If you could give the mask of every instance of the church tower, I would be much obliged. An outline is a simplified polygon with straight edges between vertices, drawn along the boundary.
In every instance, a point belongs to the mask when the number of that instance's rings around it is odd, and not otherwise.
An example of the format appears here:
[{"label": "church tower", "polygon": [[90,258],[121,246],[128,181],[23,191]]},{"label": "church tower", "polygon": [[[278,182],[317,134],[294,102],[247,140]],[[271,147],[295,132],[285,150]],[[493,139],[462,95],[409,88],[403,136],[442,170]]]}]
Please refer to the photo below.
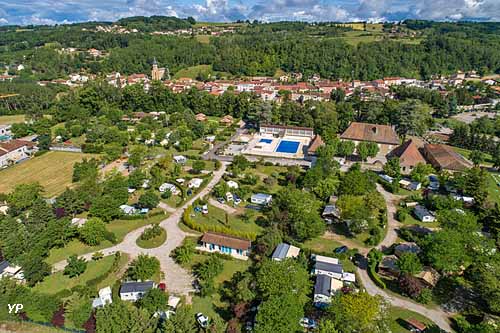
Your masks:
[{"label": "church tower", "polygon": [[165,72],[165,68],[158,68],[158,64],[156,58],[154,58],[152,66],[152,70],[151,75],[153,81],[158,80],[162,80],[163,77]]}]

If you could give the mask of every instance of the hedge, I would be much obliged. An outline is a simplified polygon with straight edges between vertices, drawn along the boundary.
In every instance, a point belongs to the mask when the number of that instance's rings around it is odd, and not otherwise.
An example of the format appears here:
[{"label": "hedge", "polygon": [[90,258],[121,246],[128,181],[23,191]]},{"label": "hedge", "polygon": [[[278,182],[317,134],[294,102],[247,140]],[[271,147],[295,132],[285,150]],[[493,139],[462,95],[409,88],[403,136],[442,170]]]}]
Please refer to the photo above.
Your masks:
[{"label": "hedge", "polygon": [[385,284],[381,279],[377,272],[375,270],[376,264],[369,264],[368,271],[369,275],[375,283],[378,286],[383,289],[386,289],[386,285]]},{"label": "hedge", "polygon": [[110,274],[114,272],[119,268],[118,264],[121,258],[121,254],[120,252],[116,252],[114,256],[114,259],[112,265],[109,270],[93,279],[87,281],[86,284],[87,287],[96,289],[97,285],[106,279]]},{"label": "hedge", "polygon": [[188,207],[183,214],[183,223],[193,230],[198,231],[203,233],[208,232],[214,232],[221,233],[237,237],[248,239],[254,241],[257,237],[256,233],[250,232],[242,232],[236,231],[226,227],[220,226],[212,226],[203,224],[199,224],[193,221],[190,216],[192,212],[192,207]]}]

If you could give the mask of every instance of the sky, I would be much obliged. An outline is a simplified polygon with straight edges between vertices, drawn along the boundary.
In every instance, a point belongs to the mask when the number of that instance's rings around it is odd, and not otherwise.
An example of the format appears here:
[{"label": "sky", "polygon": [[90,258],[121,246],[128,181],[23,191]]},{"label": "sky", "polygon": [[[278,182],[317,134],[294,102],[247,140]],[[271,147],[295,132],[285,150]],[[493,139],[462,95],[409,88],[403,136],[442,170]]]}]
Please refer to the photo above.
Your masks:
[{"label": "sky", "polygon": [[157,15],[174,16],[182,18],[191,16],[200,21],[232,21],[243,19],[266,21],[294,20],[309,21],[397,21],[409,18],[435,20],[459,20],[500,21],[500,0],[0,0],[0,25],[17,24],[51,24],[90,21],[114,21],[123,17],[143,15],[144,16]]}]

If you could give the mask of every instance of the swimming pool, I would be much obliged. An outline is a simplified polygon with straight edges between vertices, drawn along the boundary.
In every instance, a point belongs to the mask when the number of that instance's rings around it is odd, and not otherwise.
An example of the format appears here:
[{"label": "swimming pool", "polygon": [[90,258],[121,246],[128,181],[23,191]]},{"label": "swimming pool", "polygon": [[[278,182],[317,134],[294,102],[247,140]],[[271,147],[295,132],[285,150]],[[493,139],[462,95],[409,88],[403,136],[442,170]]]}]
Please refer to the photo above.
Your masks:
[{"label": "swimming pool", "polygon": [[262,138],[264,139],[260,139],[259,142],[260,143],[262,143],[271,144],[273,140],[272,139],[268,139]]},{"label": "swimming pool", "polygon": [[283,140],[283,141],[280,142],[276,150],[276,152],[283,153],[288,153],[293,154],[297,153],[298,147],[299,149],[300,142]]}]

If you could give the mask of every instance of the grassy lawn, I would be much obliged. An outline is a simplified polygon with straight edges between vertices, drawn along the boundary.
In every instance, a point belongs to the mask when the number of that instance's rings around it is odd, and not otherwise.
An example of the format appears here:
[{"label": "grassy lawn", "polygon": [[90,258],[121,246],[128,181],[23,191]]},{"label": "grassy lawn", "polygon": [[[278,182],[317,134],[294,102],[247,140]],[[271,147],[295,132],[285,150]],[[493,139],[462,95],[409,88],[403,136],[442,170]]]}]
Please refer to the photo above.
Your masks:
[{"label": "grassy lawn", "polygon": [[311,250],[312,251],[327,253],[333,253],[334,249],[341,246],[342,245],[338,242],[334,240],[325,238],[322,236],[320,236],[306,241],[303,244],[304,247]]},{"label": "grassy lawn", "polygon": [[413,318],[429,326],[435,324],[431,320],[419,314],[402,308],[396,307],[390,307],[389,312],[390,323],[389,324],[392,332],[403,333],[412,332],[402,325],[402,320]]},{"label": "grassy lawn", "polygon": [[70,278],[61,271],[49,276],[42,282],[36,285],[33,289],[37,291],[49,294],[54,294],[64,289],[70,289],[75,286],[79,285],[83,285],[88,281],[97,277],[105,273],[111,268],[114,258],[114,256],[108,256],[98,261],[88,261],[87,268],[84,273],[77,277]]},{"label": "grassy lawn", "polygon": [[57,152],[48,152],[44,154],[8,168],[4,170],[0,171],[0,192],[10,192],[17,185],[22,183],[39,182],[44,188],[46,197],[52,197],[61,193],[72,183],[73,166],[76,162],[80,162],[84,157],[89,158],[96,156],[91,154],[84,154],[65,152]]},{"label": "grassy lawn", "polygon": [[488,190],[490,199],[499,203],[500,203],[500,173],[490,173],[490,175],[488,178]]},{"label": "grassy lawn", "polygon": [[228,227],[234,230],[244,232],[253,232],[258,234],[262,232],[262,228],[255,223],[255,219],[257,218],[258,214],[249,213],[249,217],[248,221],[245,221],[238,216],[235,215],[227,214],[228,220],[228,225],[226,225],[226,212],[223,210],[215,207],[211,205],[208,205],[208,210],[209,212],[206,216],[201,213],[195,213],[195,217],[193,219],[196,223],[223,227],[224,226]]},{"label": "grassy lawn", "polygon": [[[214,73],[211,65],[197,65],[199,66],[194,66],[179,70],[173,77],[174,79],[185,78],[196,79],[199,73],[208,74]],[[205,36],[201,36],[199,37],[203,37]],[[198,35],[197,38],[198,40]],[[208,44],[208,39],[207,42]]]},{"label": "grassy lawn", "polygon": [[25,322],[2,322],[0,328],[0,332],[20,332],[26,333],[24,332],[37,333],[62,333],[67,331],[53,327],[45,326],[33,323]]},{"label": "grassy lawn", "polygon": [[[460,154],[464,157],[468,159],[470,155],[472,152],[472,150],[456,147],[452,147],[456,152]],[[490,167],[491,167],[493,163],[493,159],[491,155],[486,153],[482,153],[483,155],[484,160],[482,164],[480,165],[484,165]]]},{"label": "grassy lawn", "polygon": [[196,35],[195,37],[197,41],[203,44],[209,44],[210,42],[210,37],[212,36],[208,35]]},{"label": "grassy lawn", "polygon": [[183,201],[181,196],[179,195],[172,195],[167,199],[162,199],[161,201],[165,203],[171,207],[174,208],[178,207]]},{"label": "grassy lawn", "polygon": [[439,222],[422,222],[416,219],[411,213],[407,215],[407,216],[403,222],[404,225],[416,225],[429,228],[435,228],[439,227]]},{"label": "grassy lawn", "polygon": [[[51,250],[49,256],[46,260],[47,263],[52,264],[61,261],[74,254],[79,255],[96,251],[112,246],[111,242],[107,241],[102,242],[99,246],[89,246],[76,239],[71,241],[63,248],[56,248]],[[147,219],[129,220],[118,220],[112,221],[106,225],[107,230],[114,233],[118,242],[121,242],[126,234],[140,227],[150,224],[159,222],[167,217],[167,215],[159,215]]]},{"label": "grassy lawn", "polygon": [[142,248],[149,249],[158,247],[163,244],[166,240],[167,238],[167,234],[165,230],[166,229],[161,228],[161,232],[160,235],[148,240],[143,240],[139,238],[136,242],[138,246]]},{"label": "grassy lawn", "polygon": [[0,116],[0,125],[12,124],[17,123],[23,123],[25,120],[25,115],[21,115],[10,115]]},{"label": "grassy lawn", "polygon": [[113,286],[122,276],[121,277],[121,272],[123,272],[123,268],[126,267],[129,261],[129,257],[126,253],[121,253],[120,261],[119,262],[118,267],[115,272],[112,273],[105,279],[97,285],[97,289],[100,289],[109,286]]},{"label": "grassy lawn", "polygon": [[[228,304],[220,300],[220,296],[217,292],[212,295],[207,297],[193,296],[193,309],[195,313],[199,312],[203,313],[212,319],[217,317],[221,319],[221,315],[228,311]],[[224,268],[221,274],[218,275],[215,279],[215,284],[216,288],[226,281],[229,281],[236,272],[247,270],[250,265],[249,261],[244,261],[235,259],[229,260],[224,260]],[[207,254],[196,253],[190,263],[184,266],[185,268],[190,269],[196,264],[204,261],[208,258]]]}]

